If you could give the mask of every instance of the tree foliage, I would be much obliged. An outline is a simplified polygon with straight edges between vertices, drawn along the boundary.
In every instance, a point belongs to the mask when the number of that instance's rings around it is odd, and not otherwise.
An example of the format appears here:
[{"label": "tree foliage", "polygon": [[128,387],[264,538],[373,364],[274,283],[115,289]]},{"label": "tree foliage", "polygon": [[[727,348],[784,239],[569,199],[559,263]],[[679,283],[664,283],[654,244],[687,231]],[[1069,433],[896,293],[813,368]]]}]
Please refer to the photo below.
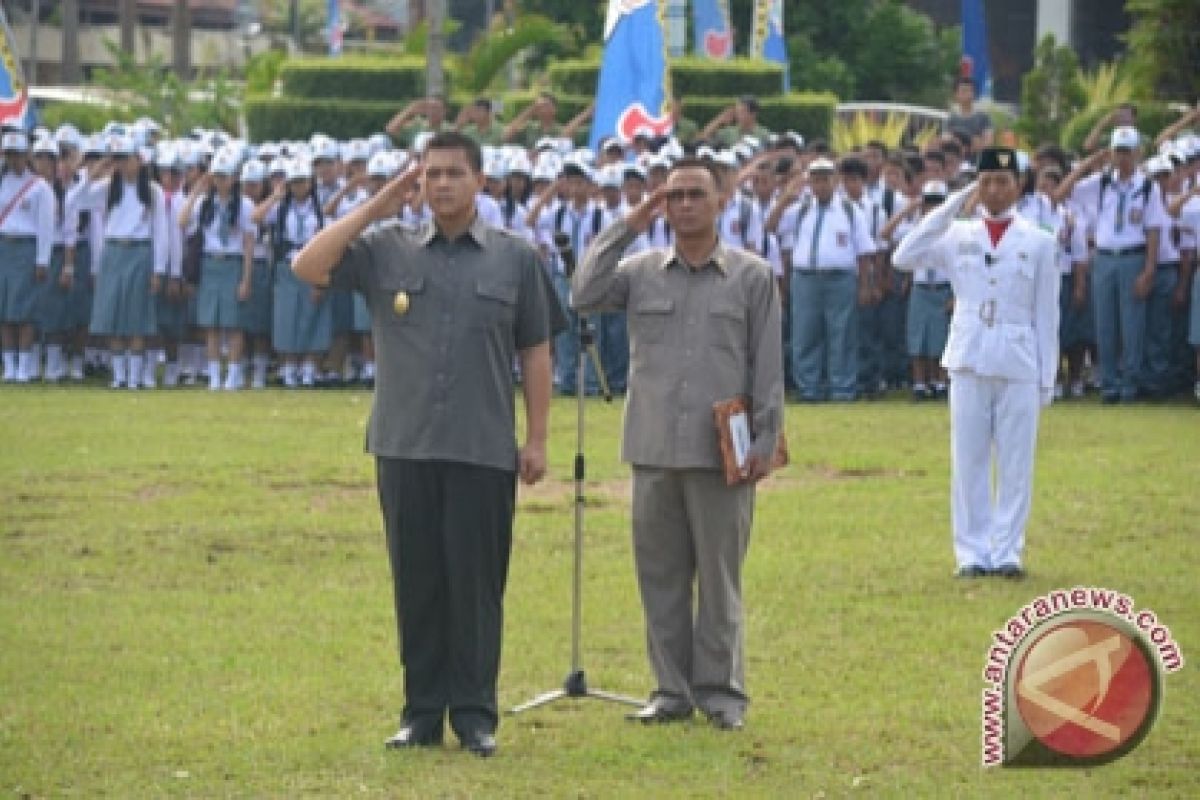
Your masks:
[{"label": "tree foliage", "polygon": [[1133,24],[1126,38],[1130,54],[1129,65],[1143,96],[1193,103],[1200,97],[1200,3],[1195,0],[1126,0],[1126,11],[1133,17]]},{"label": "tree foliage", "polygon": [[1085,107],[1087,98],[1081,81],[1077,56],[1069,45],[1059,45],[1052,35],[1047,35],[1036,46],[1034,67],[1022,78],[1021,99],[1021,115],[1017,123],[1017,132],[1033,143],[1057,142],[1066,123]]},{"label": "tree foliage", "polygon": [[108,90],[114,101],[120,117],[148,117],[161,122],[174,132],[188,131],[198,126],[235,131],[238,113],[238,92],[222,71],[214,77],[185,82],[166,65],[161,55],[151,54],[144,64],[138,64],[135,55],[120,48],[116,43],[106,40],[105,46],[114,62],[114,67],[97,70],[93,77],[94,82]]}]

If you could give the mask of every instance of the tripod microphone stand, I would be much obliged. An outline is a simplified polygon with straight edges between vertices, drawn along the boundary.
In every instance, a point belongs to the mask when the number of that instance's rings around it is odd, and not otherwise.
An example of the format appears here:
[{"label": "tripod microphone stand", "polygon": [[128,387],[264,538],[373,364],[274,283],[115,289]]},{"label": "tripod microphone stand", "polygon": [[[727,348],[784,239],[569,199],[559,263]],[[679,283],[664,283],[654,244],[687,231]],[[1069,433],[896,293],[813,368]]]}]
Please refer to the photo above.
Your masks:
[{"label": "tripod microphone stand", "polygon": [[571,662],[570,669],[561,688],[549,691],[511,709],[510,713],[515,714],[534,709],[564,698],[591,698],[636,706],[644,705],[641,700],[589,687],[581,663],[582,562],[583,548],[583,517],[585,505],[584,482],[586,472],[584,450],[584,405],[586,384],[585,379],[586,369],[589,359],[597,375],[605,402],[611,402],[612,396],[597,351],[592,326],[585,315],[577,315],[577,332],[579,347],[576,382],[577,428],[577,450],[574,463],[574,537]]}]

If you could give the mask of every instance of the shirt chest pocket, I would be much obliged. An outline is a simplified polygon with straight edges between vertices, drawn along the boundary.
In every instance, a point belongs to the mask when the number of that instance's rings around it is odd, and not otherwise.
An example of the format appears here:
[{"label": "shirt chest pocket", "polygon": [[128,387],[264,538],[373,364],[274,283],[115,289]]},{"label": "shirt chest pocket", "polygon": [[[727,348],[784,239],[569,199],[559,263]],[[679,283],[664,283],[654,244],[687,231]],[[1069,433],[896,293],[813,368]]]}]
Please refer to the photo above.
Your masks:
[{"label": "shirt chest pocket", "polygon": [[747,330],[745,308],[728,300],[715,300],[710,306],[707,322],[707,339],[711,345],[719,349],[735,353],[741,353],[746,351]]},{"label": "shirt chest pocket", "polygon": [[429,297],[424,276],[415,276],[397,277],[393,276],[381,282],[381,307],[373,312],[379,314],[386,325],[406,327],[424,324],[430,319]]},{"label": "shirt chest pocket", "polygon": [[1027,258],[1018,258],[1012,269],[1010,277],[1011,299],[1021,303],[1031,302],[1034,294],[1035,270],[1034,264]]},{"label": "shirt chest pocket", "polygon": [[667,298],[644,298],[634,304],[628,317],[630,331],[631,344],[660,342],[664,338],[667,328],[674,316],[675,306],[674,300]]},{"label": "shirt chest pocket", "polygon": [[515,283],[499,282],[492,280],[479,280],[475,282],[470,321],[471,326],[481,328],[511,328],[515,323],[518,287]]}]

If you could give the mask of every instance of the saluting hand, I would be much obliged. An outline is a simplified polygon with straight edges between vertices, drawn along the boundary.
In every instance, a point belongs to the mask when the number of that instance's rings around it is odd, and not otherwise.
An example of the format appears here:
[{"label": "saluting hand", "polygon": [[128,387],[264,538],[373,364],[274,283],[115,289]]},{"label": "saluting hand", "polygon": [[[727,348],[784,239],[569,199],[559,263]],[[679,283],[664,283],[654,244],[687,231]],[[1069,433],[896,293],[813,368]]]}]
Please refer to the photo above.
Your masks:
[{"label": "saluting hand", "polygon": [[670,190],[665,184],[660,186],[646,196],[644,200],[626,216],[625,221],[632,229],[639,233],[643,233],[649,228],[650,224],[662,211],[666,204],[667,196]]},{"label": "saluting hand", "polygon": [[404,207],[421,173],[420,166],[413,165],[387,183],[370,201],[370,209],[372,218],[376,220],[385,219],[397,216]]}]

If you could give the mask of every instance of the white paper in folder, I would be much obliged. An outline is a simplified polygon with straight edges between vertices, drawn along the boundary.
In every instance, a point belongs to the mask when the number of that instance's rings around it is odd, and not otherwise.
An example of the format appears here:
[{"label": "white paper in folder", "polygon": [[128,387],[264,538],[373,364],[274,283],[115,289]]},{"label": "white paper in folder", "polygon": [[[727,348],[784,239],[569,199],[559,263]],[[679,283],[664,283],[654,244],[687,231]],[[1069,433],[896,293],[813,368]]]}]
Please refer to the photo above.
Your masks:
[{"label": "white paper in folder", "polygon": [[743,411],[730,416],[728,422],[736,462],[739,469],[744,468],[747,460],[751,444],[751,438],[747,414]]}]

